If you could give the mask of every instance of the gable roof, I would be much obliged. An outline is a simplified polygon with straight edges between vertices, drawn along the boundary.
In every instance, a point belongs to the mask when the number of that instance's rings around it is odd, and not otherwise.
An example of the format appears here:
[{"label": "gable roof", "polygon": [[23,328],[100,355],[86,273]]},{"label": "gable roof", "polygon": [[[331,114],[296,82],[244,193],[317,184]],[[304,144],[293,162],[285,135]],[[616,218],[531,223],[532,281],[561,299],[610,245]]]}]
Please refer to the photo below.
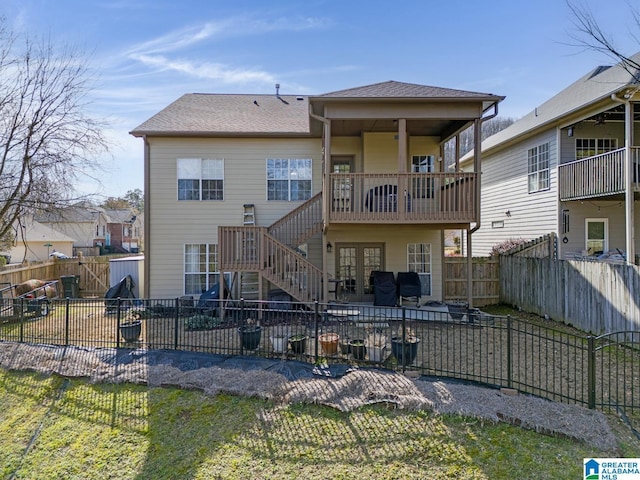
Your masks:
[{"label": "gable roof", "polygon": [[316,96],[283,95],[221,94],[204,94],[198,93],[186,94],[129,132],[136,136],[320,136],[322,126],[311,123],[309,105],[310,100],[326,101],[353,99],[369,100],[373,99],[395,101],[401,100],[410,101],[422,100],[437,101],[474,101],[483,102],[488,107],[504,98],[496,95],[391,81],[332,92]]},{"label": "gable roof", "polygon": [[275,136],[302,136],[310,134],[310,126],[308,98],[303,96],[234,94],[207,94],[193,93],[184,95],[130,132],[134,136],[150,135],[155,136],[209,136],[213,135],[236,136],[264,135]]},{"label": "gable roof", "polygon": [[39,222],[46,223],[97,223],[103,210],[101,207],[86,205],[79,205],[46,212],[41,212],[35,215],[34,219]]},{"label": "gable roof", "polygon": [[381,99],[385,98],[394,99],[428,99],[432,100],[443,99],[449,100],[454,99],[490,99],[494,101],[504,98],[491,94],[474,92],[445,88],[406,83],[394,81],[386,81],[365,86],[352,88],[328,93],[316,96],[319,98],[325,99],[330,98],[364,98],[368,99],[377,98]]},{"label": "gable roof", "polygon": [[[482,142],[481,150],[484,153],[504,145],[524,135],[532,134],[541,129],[560,124],[571,117],[599,102],[605,102],[611,100],[611,95],[615,94],[628,87],[638,87],[638,73],[626,71],[622,64],[619,63],[613,66],[599,66],[563,90],[505,129],[493,135]],[[640,63],[640,52],[631,57],[632,62]],[[472,151],[464,155],[463,160],[471,159]]]}]

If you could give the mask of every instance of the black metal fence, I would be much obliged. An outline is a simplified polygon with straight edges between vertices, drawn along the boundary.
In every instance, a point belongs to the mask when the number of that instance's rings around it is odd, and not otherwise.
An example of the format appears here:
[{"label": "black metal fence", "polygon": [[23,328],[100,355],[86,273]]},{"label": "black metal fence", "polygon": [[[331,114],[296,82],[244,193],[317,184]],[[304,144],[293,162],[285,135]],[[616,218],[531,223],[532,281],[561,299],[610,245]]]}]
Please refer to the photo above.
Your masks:
[{"label": "black metal fence", "polygon": [[606,410],[640,411],[640,332],[618,332],[596,337],[570,331],[564,328],[529,322],[514,317],[494,316],[475,310],[454,311],[445,305],[413,309],[341,304],[302,304],[287,302],[224,301],[210,300],[203,303],[187,298],[170,300],[128,299],[50,299],[46,309],[26,299],[5,299],[0,305],[0,340],[33,343],[93,347],[170,349],[230,355],[249,355],[317,362],[354,364],[415,371],[427,376],[454,378],[514,389],[552,400]]}]

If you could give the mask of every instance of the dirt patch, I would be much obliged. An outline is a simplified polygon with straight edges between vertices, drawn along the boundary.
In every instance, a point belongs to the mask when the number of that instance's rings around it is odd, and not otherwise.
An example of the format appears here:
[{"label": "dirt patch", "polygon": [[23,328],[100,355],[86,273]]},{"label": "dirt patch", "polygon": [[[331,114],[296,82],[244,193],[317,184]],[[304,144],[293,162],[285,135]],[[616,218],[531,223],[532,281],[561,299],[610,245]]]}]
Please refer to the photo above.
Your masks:
[{"label": "dirt patch", "polygon": [[[0,341],[0,367],[5,369],[28,370],[71,377],[84,377],[93,382],[130,382],[155,386],[166,386],[199,390],[207,394],[214,395],[222,392],[267,399],[283,404],[298,402],[323,404],[346,412],[368,404],[385,403],[404,409],[427,409],[440,414],[450,413],[476,417],[495,422],[506,422],[545,434],[572,438],[604,451],[618,452],[618,441],[606,417],[600,412],[523,395],[511,395],[498,390],[453,382],[412,379],[399,373],[369,369],[355,369],[337,379],[308,374],[302,378],[290,378],[279,372],[261,368],[257,359],[247,368],[233,368],[210,365],[192,365],[191,369],[180,368],[159,356],[153,365],[149,363],[145,353],[134,350],[126,350],[41,346]],[[286,361],[282,361],[279,369],[286,369]]]}]

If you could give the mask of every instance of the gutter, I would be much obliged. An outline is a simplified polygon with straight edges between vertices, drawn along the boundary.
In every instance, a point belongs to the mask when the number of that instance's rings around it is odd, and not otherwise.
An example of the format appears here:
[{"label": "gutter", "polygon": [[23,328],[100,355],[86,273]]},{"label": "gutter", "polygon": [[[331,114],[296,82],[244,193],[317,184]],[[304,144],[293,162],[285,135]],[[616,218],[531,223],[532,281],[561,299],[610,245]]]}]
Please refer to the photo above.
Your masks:
[{"label": "gutter", "polygon": [[143,162],[144,174],[143,196],[144,200],[144,224],[143,228],[144,232],[144,241],[143,250],[144,256],[143,271],[145,280],[144,287],[144,294],[145,298],[150,298],[150,246],[150,241],[151,237],[150,232],[151,219],[150,214],[151,209],[150,206],[151,202],[148,193],[150,190],[150,145],[146,135],[141,135],[144,143],[144,158]]}]

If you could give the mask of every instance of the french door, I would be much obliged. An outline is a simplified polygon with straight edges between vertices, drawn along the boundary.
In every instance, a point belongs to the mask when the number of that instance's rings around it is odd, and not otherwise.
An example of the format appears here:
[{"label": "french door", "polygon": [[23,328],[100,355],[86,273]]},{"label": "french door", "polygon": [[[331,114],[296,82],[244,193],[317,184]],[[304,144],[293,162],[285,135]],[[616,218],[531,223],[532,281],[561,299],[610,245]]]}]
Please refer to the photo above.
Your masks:
[{"label": "french door", "polygon": [[336,243],[337,252],[336,259],[336,275],[338,279],[342,280],[342,289],[343,299],[349,301],[357,301],[364,302],[373,301],[373,289],[371,283],[371,271],[384,270],[384,244],[380,243]]}]

